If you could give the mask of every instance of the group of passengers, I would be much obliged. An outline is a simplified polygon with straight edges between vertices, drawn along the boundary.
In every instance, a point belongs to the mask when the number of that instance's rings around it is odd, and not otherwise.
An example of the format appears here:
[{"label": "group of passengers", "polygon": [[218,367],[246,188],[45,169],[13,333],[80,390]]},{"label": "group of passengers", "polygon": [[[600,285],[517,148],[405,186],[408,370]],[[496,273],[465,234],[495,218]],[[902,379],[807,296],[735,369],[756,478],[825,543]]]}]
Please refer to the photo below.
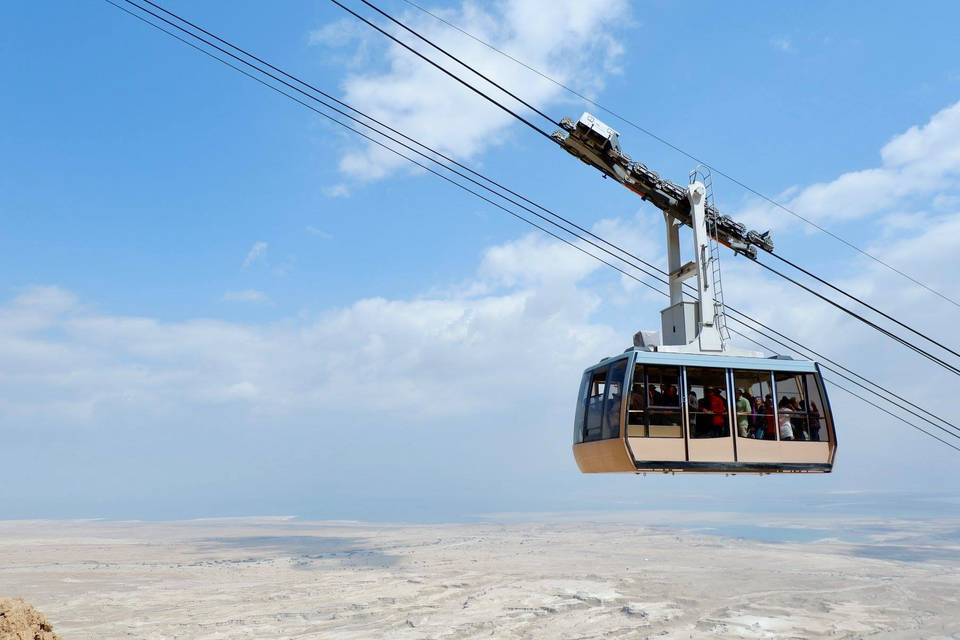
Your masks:
[{"label": "group of passengers", "polygon": [[[775,408],[773,395],[753,397],[742,388],[738,388],[736,392],[735,411],[738,435],[744,438],[771,440],[792,441],[797,440],[820,440],[821,418],[817,403],[811,403],[808,410],[804,401],[783,395]],[[729,435],[727,417],[727,401],[723,389],[704,386],[703,397],[699,398],[695,391],[690,390],[687,396],[687,406],[693,428],[691,437],[698,438],[725,437]],[[648,406],[680,408],[678,388],[674,384],[649,384],[647,388]],[[631,409],[639,409],[640,394],[631,394]]]},{"label": "group of passengers", "polygon": [[654,384],[648,385],[649,403],[651,407],[680,407],[678,387],[674,384],[667,385],[663,384],[658,386]]},{"label": "group of passengers", "polygon": [[764,397],[751,397],[742,387],[736,390],[736,411],[738,435],[742,437],[771,440],[776,440],[778,431],[780,441],[809,440],[820,440],[820,413],[816,403],[811,403],[808,411],[805,402],[794,397],[782,396],[775,409],[772,395],[768,394]]},{"label": "group of passengers", "polygon": [[[688,410],[694,427],[692,437],[697,438],[725,437],[729,435],[727,419],[727,402],[722,389],[711,387],[704,387],[704,398],[698,398],[697,394],[691,390],[687,397]],[[675,384],[649,384],[647,388],[647,402],[650,409],[663,408],[680,409],[681,405],[678,389]],[[680,412],[676,411],[662,414],[657,413],[656,418],[665,422],[680,424]],[[638,404],[640,397],[635,393],[630,404]]]}]

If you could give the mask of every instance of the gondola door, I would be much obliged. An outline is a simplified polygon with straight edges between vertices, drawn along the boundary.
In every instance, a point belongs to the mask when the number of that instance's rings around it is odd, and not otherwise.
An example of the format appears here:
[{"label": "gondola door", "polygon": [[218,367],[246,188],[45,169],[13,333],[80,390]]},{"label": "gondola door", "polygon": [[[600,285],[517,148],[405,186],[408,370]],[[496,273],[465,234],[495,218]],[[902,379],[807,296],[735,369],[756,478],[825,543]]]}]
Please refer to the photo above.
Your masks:
[{"label": "gondola door", "polygon": [[700,462],[736,462],[730,405],[731,392],[726,369],[710,367],[685,367],[685,380],[688,450],[688,460],[693,463]]}]

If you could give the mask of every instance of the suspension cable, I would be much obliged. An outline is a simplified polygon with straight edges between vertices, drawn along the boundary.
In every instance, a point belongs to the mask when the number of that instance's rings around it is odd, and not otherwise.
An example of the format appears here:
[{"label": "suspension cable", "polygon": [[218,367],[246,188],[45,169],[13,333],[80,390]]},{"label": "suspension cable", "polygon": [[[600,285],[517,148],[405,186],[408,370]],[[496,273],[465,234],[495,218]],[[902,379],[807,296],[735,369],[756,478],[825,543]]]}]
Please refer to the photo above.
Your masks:
[{"label": "suspension cable", "polygon": [[[170,31],[119,5],[112,0],[103,0],[109,4],[168,35],[270,89],[305,107],[329,120],[442,179],[462,189],[550,236],[595,259],[656,292],[663,293],[659,289],[598,256],[589,252],[570,240],[562,237],[498,203],[422,163],[371,137],[294,96],[276,87],[222,58],[205,50]],[[129,0],[122,0],[134,6],[139,6]]]},{"label": "suspension cable", "polygon": [[394,42],[398,44],[426,62],[458,82],[462,85],[512,116],[552,142],[554,142],[549,133],[540,128],[527,119],[487,95],[458,76],[421,53],[369,20],[354,11],[337,0],[329,1],[338,6]]},{"label": "suspension cable", "polygon": [[[569,229],[550,219],[519,202],[507,197],[488,186],[453,168],[447,166],[430,156],[391,136],[386,134],[367,123],[349,114],[271,74],[255,66],[232,53],[220,47],[140,5],[130,0],[123,1],[168,24],[244,64],[277,81],[333,111],[350,119],[364,127],[422,157],[465,179],[496,196],[519,207],[567,233],[575,236],[615,258],[630,265],[630,262],[615,254],[591,240]],[[401,133],[396,132],[406,139],[432,153],[449,160],[456,165],[484,180],[536,207],[598,241],[602,242],[635,259],[639,260],[652,269],[659,269],[653,265],[607,241],[598,235],[557,213],[540,205],[495,181],[458,162],[422,143]],[[214,35],[210,34],[214,38],[254,59],[259,59],[236,46],[228,43]],[[363,112],[338,100],[338,103],[343,105],[371,121],[378,122]],[[158,8],[181,21],[179,16],[158,6]],[[292,79],[305,86],[310,86],[291,75],[285,74]],[[223,62],[232,68],[236,67],[215,56],[211,56],[217,60]],[[364,134],[360,133],[365,138],[379,144]],[[150,0],[140,0],[155,6]],[[186,24],[193,24],[183,19]],[[238,70],[251,77],[248,73]],[[290,96],[281,91],[282,95]],[[166,29],[160,29],[166,33]],[[173,34],[179,40],[184,41]]]},{"label": "suspension cable", "polygon": [[[755,261],[763,267],[778,275],[799,287],[818,297],[829,304],[855,318],[954,374],[960,377],[960,369],[871,321],[863,316],[839,304],[797,281],[765,264]],[[500,108],[510,113],[526,124],[531,125],[528,121],[510,110],[497,100],[440,66],[436,63],[344,5],[338,0],[330,1],[389,38],[400,44],[419,57],[434,66],[442,70],[450,76]],[[393,17],[379,10],[367,0],[360,0],[367,4],[413,33],[422,40],[429,43],[447,56],[473,71],[482,77],[487,78],[459,59],[421,35],[408,28]]]},{"label": "suspension cable", "polygon": [[851,294],[828,281],[771,250],[769,254],[786,264],[822,284],[856,302],[916,335],[939,347],[955,356],[960,357],[960,353],[925,334],[900,321],[860,298]]},{"label": "suspension cable", "polygon": [[[512,211],[498,203],[493,201],[479,193],[432,169],[424,165],[381,142],[370,137],[329,115],[304,102],[295,96],[289,94],[265,81],[219,57],[163,28],[162,26],[155,24],[144,18],[118,5],[111,0],[104,0],[110,4],[135,17],[149,25],[171,36],[204,54],[249,77],[278,93],[327,118],[339,125],[351,130],[361,136],[370,141],[426,170],[435,175],[485,201],[519,219],[533,226],[554,238],[561,241],[583,253],[596,259],[602,263],[614,269],[624,275],[655,291],[657,291],[663,295],[669,295],[637,277],[633,274],[628,272],[596,255],[591,253],[575,243],[563,238],[528,219]],[[129,0],[123,0],[127,3],[139,9],[172,25],[177,27],[192,37],[209,44],[209,42],[193,34],[170,22]],[[631,263],[623,258],[611,253],[617,259],[626,263],[634,268],[641,270],[644,274],[649,276],[651,275],[636,265]],[[547,221],[582,240],[587,241],[585,238],[551,221]],[[283,82],[283,81],[257,67],[247,64],[261,73],[277,81]],[[627,253],[626,251],[591,233],[598,239],[622,252]],[[479,185],[501,198],[513,202],[501,194],[497,194],[484,185]],[[887,398],[880,396],[882,398],[902,409],[901,407]],[[594,246],[609,253],[610,252],[594,243],[590,243]],[[387,137],[392,140],[397,141],[378,131],[377,133],[382,136]],[[426,157],[433,162],[443,165],[437,161]],[[862,384],[852,381],[862,388]],[[883,388],[874,383],[870,383],[880,388]],[[755,322],[762,325],[763,324],[751,318]],[[311,99],[320,101],[317,98],[311,97]],[[363,125],[373,129],[373,128],[365,124]],[[645,264],[649,264],[644,261],[640,260]],[[221,52],[223,50],[217,47]],[[515,202],[518,206],[522,206]],[[143,1],[150,2],[148,0]],[[443,167],[449,169],[449,167]]]},{"label": "suspension cable", "polygon": [[408,5],[429,16],[502,56],[525,68],[560,88],[590,104],[674,151],[697,163],[702,165],[759,198],[805,223],[862,255],[960,309],[959,302],[918,279],[901,270],[836,233],[804,216],[783,204],[748,185],[734,176],[723,171],[625,116],[618,113],[503,50],[480,38],[411,0],[401,0]]},{"label": "suspension cable", "polygon": [[491,78],[452,54],[435,43],[368,0],[360,0],[366,5],[427,44],[442,53],[449,58],[467,69],[527,107],[554,125],[561,126],[557,120],[509,90]]},{"label": "suspension cable", "polygon": [[[250,58],[293,81],[317,93],[415,145],[431,153],[537,208],[561,220],[597,240],[609,244],[605,240],[588,229],[546,208],[520,193],[456,160],[448,155],[417,140],[309,83],[284,71],[250,52],[224,39],[179,15],[150,0],[140,0]],[[180,26],[134,3],[129,3],[138,8],[211,46],[252,68],[257,68],[243,59],[199,37]],[[376,128],[277,78],[277,80],[315,101],[371,130]],[[393,140],[425,158],[436,161],[413,149],[399,141]],[[635,255],[625,252],[631,258],[642,260]],[[651,264],[645,262],[649,267],[663,271]],[[610,245],[622,251],[618,246]]]},{"label": "suspension cable", "polygon": [[756,259],[753,262],[808,292],[831,305],[895,341],[918,353],[924,357],[954,374],[960,376],[960,369],[906,340],[857,313],[849,309],[793,278]]}]

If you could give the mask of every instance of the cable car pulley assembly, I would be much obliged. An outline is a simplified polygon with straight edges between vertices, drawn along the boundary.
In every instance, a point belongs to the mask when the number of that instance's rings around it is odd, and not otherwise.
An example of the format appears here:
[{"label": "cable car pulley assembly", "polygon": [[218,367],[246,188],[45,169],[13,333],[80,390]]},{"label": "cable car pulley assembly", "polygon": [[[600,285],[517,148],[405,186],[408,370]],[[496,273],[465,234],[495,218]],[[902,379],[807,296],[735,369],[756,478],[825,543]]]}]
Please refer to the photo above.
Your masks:
[{"label": "cable car pulley assembly", "polygon": [[[631,349],[587,369],[582,378],[575,421],[574,455],[582,472],[688,471],[733,473],[831,472],[837,446],[834,425],[819,368],[815,362],[780,357],[766,358],[760,353],[732,348],[726,328],[718,244],[755,261],[758,249],[773,251],[771,234],[755,232],[721,214],[713,204],[710,171],[695,169],[686,188],[662,178],[621,151],[618,133],[587,112],[575,123],[565,118],[552,138],[570,153],[661,209],[665,220],[670,298],[670,306],[661,312],[661,333],[638,331]],[[679,227],[684,224],[693,230],[692,260],[682,264]],[[683,300],[683,282],[695,278],[695,299]]]}]

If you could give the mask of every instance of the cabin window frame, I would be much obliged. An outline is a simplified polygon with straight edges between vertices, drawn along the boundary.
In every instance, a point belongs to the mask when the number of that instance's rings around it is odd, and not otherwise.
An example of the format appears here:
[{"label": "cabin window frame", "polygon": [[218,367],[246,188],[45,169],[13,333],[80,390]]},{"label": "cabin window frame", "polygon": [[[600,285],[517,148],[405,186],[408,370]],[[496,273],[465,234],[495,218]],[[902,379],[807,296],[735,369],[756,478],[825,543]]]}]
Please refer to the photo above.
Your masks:
[{"label": "cabin window frame", "polygon": [[[629,364],[629,358],[619,358],[608,364],[606,378],[606,386],[604,394],[603,413],[601,423],[601,435],[600,440],[607,440],[620,439],[623,429],[623,410],[625,395],[625,388],[627,380],[627,368]],[[610,408],[610,395],[614,384],[618,384],[620,388],[618,404],[618,413],[615,433],[609,432],[609,419],[607,413]],[[623,374],[616,380],[612,380],[614,369],[623,366]]]},{"label": "cabin window frame", "polygon": [[[774,379],[774,371],[764,368],[752,368],[745,366],[728,368],[729,374],[731,413],[733,430],[738,438],[744,440],[766,442],[774,442],[779,440],[778,417],[776,411],[776,401],[774,401],[774,439],[760,438],[749,435],[745,437],[740,435],[737,420],[735,395],[738,387],[737,378],[738,374],[755,374],[756,378],[755,382],[760,385],[760,398],[763,399],[763,386],[764,382],[768,387],[771,397],[775,396]],[[756,424],[750,424],[748,434],[755,433]],[[756,409],[752,404],[750,415],[754,415]],[[766,414],[763,414],[764,420]]]},{"label": "cabin window frame", "polygon": [[[603,420],[603,404],[606,394],[606,383],[609,367],[597,367],[588,371],[587,389],[585,395],[585,405],[583,427],[583,435],[582,442],[596,442],[601,440]],[[589,425],[593,414],[591,405],[591,401],[599,396],[599,419],[597,429],[591,430]],[[599,373],[603,373],[603,389],[601,393],[597,395],[592,394]],[[596,431],[597,435],[595,438],[591,436],[591,431]]]},{"label": "cabin window frame", "polygon": [[[639,367],[641,375],[640,385],[642,389],[640,395],[642,401],[640,410],[631,410],[628,402],[626,426],[625,430],[627,437],[640,438],[675,439],[686,438],[685,420],[683,408],[683,366],[679,364],[655,364],[639,362],[635,362],[630,387],[630,399],[634,394],[634,389],[637,383],[636,373]],[[676,382],[671,384],[675,384],[677,391],[678,403],[676,409],[679,420],[680,433],[676,435],[653,435],[651,431],[651,414],[656,409],[670,409],[669,405],[651,405],[649,401],[650,377],[650,367],[657,370],[668,369],[676,370]],[[642,414],[642,424],[630,425],[630,411]],[[643,430],[641,435],[630,433],[630,426],[639,427]]]},{"label": "cabin window frame", "polygon": [[[603,366],[594,367],[584,372],[581,383],[580,400],[578,406],[578,414],[575,418],[577,429],[574,444],[579,444],[621,439],[624,433],[623,407],[625,395],[623,390],[627,387],[630,358],[625,357],[616,359]],[[606,431],[607,413],[611,376],[615,367],[624,366],[624,375],[617,381],[621,385],[619,402],[620,412],[617,424],[617,435],[605,435]],[[591,431],[588,427],[592,413],[590,403],[591,399],[596,397],[592,393],[594,383],[599,373],[603,373],[603,390],[600,396],[600,416],[599,429],[591,430],[599,434],[595,437],[590,436]]]},{"label": "cabin window frame", "polygon": [[[818,442],[825,443],[831,441],[832,429],[832,415],[830,411],[826,393],[819,370],[813,371],[788,371],[773,372],[774,394],[775,399],[778,394],[776,383],[776,373],[790,374],[792,377],[801,379],[801,392],[805,407],[803,417],[806,421],[808,434],[809,436],[812,417],[810,411],[810,394],[808,381],[811,376],[817,384],[816,393],[819,403],[820,415],[825,430],[823,439],[805,439],[796,437],[792,440],[782,440],[780,436],[779,419],[779,400],[775,400],[774,405],[776,413],[777,433],[777,440],[781,442]],[[796,436],[796,425],[793,430]]]},{"label": "cabin window frame", "polygon": [[575,415],[574,445],[584,443],[585,431],[587,393],[589,389],[592,376],[592,371],[586,371],[582,376],[580,388],[578,394],[577,407]]},{"label": "cabin window frame", "polygon": [[[696,365],[683,365],[684,394],[681,402],[685,408],[684,412],[686,416],[685,423],[685,437],[689,440],[713,440],[725,438],[730,438],[734,430],[731,413],[729,409],[730,387],[729,389],[730,380],[728,374],[731,368],[696,364]],[[690,410],[688,396],[690,392],[689,375],[690,369],[698,370],[709,370],[723,374],[725,396],[724,401],[729,410],[725,413],[726,421],[726,435],[694,437],[695,431],[691,422]],[[699,384],[704,390],[704,398],[698,400],[705,400],[707,385]],[[697,410],[697,414],[702,413]]]},{"label": "cabin window frame", "polygon": [[[646,364],[638,361],[634,360],[630,378],[629,393],[627,402],[626,417],[624,428],[625,437],[647,437],[644,435],[635,435],[630,432],[631,425],[641,427],[646,435],[646,433],[648,429],[646,418],[647,404],[645,396],[646,384],[647,379],[646,372]],[[637,377],[638,369],[640,373],[640,384],[643,390],[640,394],[641,401],[641,405],[639,409],[632,409],[632,401],[635,395],[634,388],[638,384]],[[635,425],[631,424],[631,414],[641,414],[641,424]]]},{"label": "cabin window frame", "polygon": [[820,418],[824,432],[823,439],[813,440],[812,438],[809,442],[830,442],[832,435],[832,415],[829,409],[829,401],[826,395],[825,386],[818,371],[813,372],[804,372],[803,376],[806,393],[807,403],[808,424],[812,424],[812,416],[810,413],[810,402],[811,394],[809,390],[809,385],[811,378],[816,386],[816,394],[819,405]]}]

